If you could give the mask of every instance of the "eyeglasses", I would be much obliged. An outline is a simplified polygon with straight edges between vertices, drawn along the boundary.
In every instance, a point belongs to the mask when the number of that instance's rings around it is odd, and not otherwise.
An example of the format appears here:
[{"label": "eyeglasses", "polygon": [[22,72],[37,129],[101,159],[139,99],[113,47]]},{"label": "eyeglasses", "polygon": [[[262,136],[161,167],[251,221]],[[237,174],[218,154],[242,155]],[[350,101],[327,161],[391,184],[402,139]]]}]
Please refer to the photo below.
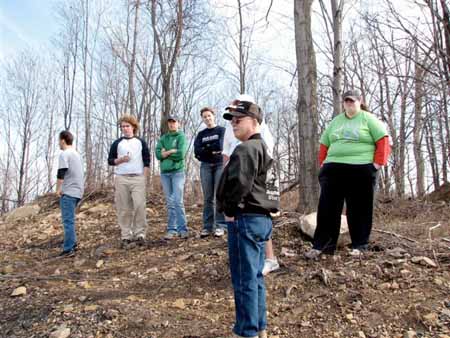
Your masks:
[{"label": "eyeglasses", "polygon": [[356,101],[350,98],[346,98],[345,97],[344,102],[349,103],[347,102],[353,103]]}]

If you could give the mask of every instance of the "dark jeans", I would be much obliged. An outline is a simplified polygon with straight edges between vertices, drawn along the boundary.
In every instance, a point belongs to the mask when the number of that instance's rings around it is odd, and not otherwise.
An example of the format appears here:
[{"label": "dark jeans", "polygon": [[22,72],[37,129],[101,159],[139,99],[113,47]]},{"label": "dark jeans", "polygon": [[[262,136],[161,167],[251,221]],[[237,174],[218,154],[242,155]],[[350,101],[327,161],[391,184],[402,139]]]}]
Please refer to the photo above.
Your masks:
[{"label": "dark jeans", "polygon": [[267,325],[266,310],[266,300],[264,278],[262,272],[264,264],[264,259],[265,243],[270,237],[272,230],[272,221],[270,217],[264,215],[254,214],[244,214],[237,216],[234,222],[227,222],[228,226],[228,241],[229,259],[232,283],[234,291],[236,321],[233,330],[238,336],[249,337],[257,336],[259,331],[265,330]]},{"label": "dark jeans", "polygon": [[212,231],[214,227],[227,228],[224,220],[224,216],[222,213],[218,213],[216,209],[216,197],[215,199],[216,192],[223,169],[223,163],[212,163],[202,162],[200,168],[200,174],[203,193],[204,198],[203,219],[203,228],[207,230]]},{"label": "dark jeans", "polygon": [[316,249],[332,252],[336,249],[336,245],[339,237],[341,217],[344,201],[346,202],[347,212],[347,221],[352,242],[352,248],[366,248],[369,241],[372,225],[374,195],[377,175],[377,171],[372,163],[368,164],[357,165],[334,163],[326,163],[321,169],[319,175],[319,179],[321,190],[317,214],[317,227],[314,236],[313,246]]},{"label": "dark jeans", "polygon": [[63,250],[66,251],[73,249],[76,243],[75,218],[75,209],[80,199],[66,195],[62,195],[60,198],[60,203],[61,215],[64,231],[64,239]]}]

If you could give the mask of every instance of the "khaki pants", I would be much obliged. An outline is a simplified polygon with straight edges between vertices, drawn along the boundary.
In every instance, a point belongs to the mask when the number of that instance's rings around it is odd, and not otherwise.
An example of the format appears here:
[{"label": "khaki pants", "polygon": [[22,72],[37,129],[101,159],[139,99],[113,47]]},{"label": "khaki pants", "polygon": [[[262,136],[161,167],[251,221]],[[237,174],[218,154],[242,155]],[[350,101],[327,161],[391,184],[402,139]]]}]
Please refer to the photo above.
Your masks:
[{"label": "khaki pants", "polygon": [[139,237],[145,238],[146,232],[146,206],[145,183],[146,181],[145,176],[136,176],[130,177],[126,176],[116,175],[115,180],[115,200],[117,212],[118,222],[121,229],[121,236],[122,240],[126,239],[130,240]]}]

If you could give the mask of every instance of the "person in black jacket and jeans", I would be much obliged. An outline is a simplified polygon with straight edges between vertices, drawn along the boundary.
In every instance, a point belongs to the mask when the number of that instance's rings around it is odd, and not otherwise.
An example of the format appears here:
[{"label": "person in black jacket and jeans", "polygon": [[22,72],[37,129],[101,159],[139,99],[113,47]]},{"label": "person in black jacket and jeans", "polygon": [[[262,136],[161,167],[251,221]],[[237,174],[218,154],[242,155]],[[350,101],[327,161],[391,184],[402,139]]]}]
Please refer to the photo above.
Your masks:
[{"label": "person in black jacket and jeans", "polygon": [[203,229],[200,235],[203,238],[208,236],[214,232],[215,236],[219,237],[224,235],[226,226],[223,214],[216,211],[215,195],[217,188],[223,169],[223,159],[222,155],[225,127],[216,126],[214,110],[209,107],[203,107],[200,112],[202,119],[206,126],[206,128],[199,132],[196,137],[194,143],[194,149],[195,157],[201,162],[200,173],[202,187],[204,200],[203,217]]},{"label": "person in black jacket and jeans", "polygon": [[263,273],[265,244],[270,237],[272,230],[272,222],[270,214],[279,211],[279,193],[277,176],[273,164],[273,159],[268,155],[267,148],[259,133],[262,120],[262,113],[258,105],[248,102],[241,102],[236,106],[230,109],[223,117],[231,121],[234,135],[242,142],[233,152],[220,180],[217,195],[218,210],[224,213],[228,228],[228,246],[231,275],[234,292],[236,320],[233,331],[239,337],[267,337],[267,328],[265,289]]}]

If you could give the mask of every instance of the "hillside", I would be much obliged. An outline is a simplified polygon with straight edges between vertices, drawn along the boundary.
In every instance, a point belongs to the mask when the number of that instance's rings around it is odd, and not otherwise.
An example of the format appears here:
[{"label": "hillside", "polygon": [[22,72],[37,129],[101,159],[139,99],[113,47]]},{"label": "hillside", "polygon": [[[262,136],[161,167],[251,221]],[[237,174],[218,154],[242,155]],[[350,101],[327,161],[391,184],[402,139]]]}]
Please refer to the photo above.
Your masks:
[{"label": "hillside", "polygon": [[[148,242],[146,246],[125,250],[119,248],[119,232],[112,203],[112,191],[106,190],[91,195],[83,204],[77,217],[79,250],[75,258],[56,259],[62,239],[59,211],[54,195],[45,196],[34,202],[41,207],[39,213],[29,218],[1,222],[0,257],[0,337],[63,337],[70,331],[70,337],[97,337],[208,338],[229,337],[234,315],[233,298],[228,264],[226,239],[198,239],[201,226],[201,207],[196,205],[186,207],[192,236],[187,240],[164,241],[165,213],[161,195],[150,196],[147,209],[149,223]],[[372,250],[362,258],[350,257],[344,247],[333,257],[324,257],[318,262],[305,261],[302,254],[311,247],[299,232],[299,214],[285,211],[274,224],[274,246],[283,267],[266,278],[270,337],[361,337],[381,338],[426,337],[450,338],[450,279],[449,204],[438,201],[433,203],[380,201],[377,208]],[[22,295],[11,296],[15,290]]]}]

